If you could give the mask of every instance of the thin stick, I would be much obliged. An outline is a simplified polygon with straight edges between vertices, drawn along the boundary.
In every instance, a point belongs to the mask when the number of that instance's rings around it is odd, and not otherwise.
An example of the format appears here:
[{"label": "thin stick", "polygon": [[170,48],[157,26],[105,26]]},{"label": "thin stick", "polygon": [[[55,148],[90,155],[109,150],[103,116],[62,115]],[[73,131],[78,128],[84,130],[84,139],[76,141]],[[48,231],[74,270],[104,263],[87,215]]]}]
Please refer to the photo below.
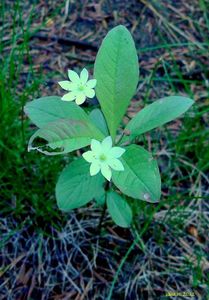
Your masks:
[{"label": "thin stick", "polygon": [[73,39],[68,38],[55,35],[49,35],[41,33],[36,33],[30,36],[30,40],[36,38],[40,39],[41,40],[47,41],[48,40],[59,43],[59,44],[71,46],[76,46],[79,48],[86,49],[90,49],[96,51],[98,50],[98,46],[92,43],[87,42],[79,40]]}]

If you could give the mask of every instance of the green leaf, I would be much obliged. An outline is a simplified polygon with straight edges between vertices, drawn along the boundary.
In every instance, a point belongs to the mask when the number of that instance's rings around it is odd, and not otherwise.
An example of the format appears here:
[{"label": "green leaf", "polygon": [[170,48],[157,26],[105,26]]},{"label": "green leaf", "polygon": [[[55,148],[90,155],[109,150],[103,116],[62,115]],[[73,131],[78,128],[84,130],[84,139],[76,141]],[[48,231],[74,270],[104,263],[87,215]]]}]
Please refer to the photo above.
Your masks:
[{"label": "green leaf", "polygon": [[101,190],[103,189],[104,177],[100,174],[94,176],[90,176],[89,168],[89,164],[83,158],[79,158],[66,167],[62,172],[58,180],[56,187],[56,196],[58,207],[62,210],[67,212],[75,208],[81,207],[90,201],[94,198],[99,194],[101,194]]},{"label": "green leaf", "polygon": [[78,120],[89,120],[89,116],[85,113],[83,109],[73,102],[67,102],[60,99],[62,98],[55,96],[51,96],[49,97],[45,97],[34,100],[26,104],[24,108],[25,113],[28,115],[31,120],[37,127],[41,128],[45,126],[49,123],[57,121],[61,119]]},{"label": "green leaf", "polygon": [[101,190],[101,193],[97,195],[94,199],[96,203],[98,206],[102,206],[102,208],[105,204],[106,200],[106,194],[105,190]]},{"label": "green leaf", "polygon": [[127,227],[129,227],[132,221],[132,211],[130,207],[126,201],[117,193],[112,191],[113,192],[108,192],[107,197],[107,207],[110,214],[113,220],[118,226],[126,228]]},{"label": "green leaf", "polygon": [[100,109],[96,108],[97,109],[92,110],[90,114],[89,115],[90,120],[94,123],[99,130],[106,136],[110,135],[109,134],[107,124],[103,114]]},{"label": "green leaf", "polygon": [[160,99],[149,105],[143,109],[138,113],[136,115],[128,124],[125,129],[130,131],[131,135],[136,136],[169,122],[178,117],[189,109],[194,102],[194,101],[190,99],[185,97],[175,96],[171,96]]},{"label": "green leaf", "polygon": [[[92,138],[99,140],[104,139],[104,134],[97,129],[83,109],[81,108],[73,102],[68,102],[62,101],[60,97],[53,96],[49,97],[40,98],[29,103],[25,107],[25,112],[40,129],[30,138],[28,150],[37,150],[48,155],[53,155],[67,153],[84,147],[90,144]],[[38,138],[44,139],[48,142],[44,145],[40,146],[33,146],[33,141]],[[61,151],[49,152],[46,147],[53,149],[62,148]]]},{"label": "green leaf", "polygon": [[131,197],[136,199],[140,199],[149,202],[158,202],[160,198],[161,190],[161,181],[158,166],[156,161],[152,157],[150,153],[143,148],[139,146],[135,145],[131,145],[126,147],[126,151],[120,159],[124,167],[124,171],[113,171],[113,175],[112,178],[115,185],[125,194]]},{"label": "green leaf", "polygon": [[133,39],[129,31],[124,26],[120,25],[111,30],[104,39],[97,55],[94,68],[94,76],[97,80],[96,91],[96,95],[99,101],[107,122],[111,135],[114,140],[118,126],[122,119],[132,97],[135,93],[138,81],[139,73],[138,59]]},{"label": "green leaf", "polygon": [[[47,155],[54,155],[68,153],[86,146],[90,144],[93,137],[94,138],[101,141],[104,137],[102,133],[87,120],[79,120],[61,119],[54,122],[49,123],[45,126],[36,131],[34,135],[30,138],[28,147],[28,151],[33,150],[37,150]],[[33,146],[33,141],[38,138],[47,141],[44,145]],[[49,151],[51,147],[53,150],[61,147],[61,151]]]}]

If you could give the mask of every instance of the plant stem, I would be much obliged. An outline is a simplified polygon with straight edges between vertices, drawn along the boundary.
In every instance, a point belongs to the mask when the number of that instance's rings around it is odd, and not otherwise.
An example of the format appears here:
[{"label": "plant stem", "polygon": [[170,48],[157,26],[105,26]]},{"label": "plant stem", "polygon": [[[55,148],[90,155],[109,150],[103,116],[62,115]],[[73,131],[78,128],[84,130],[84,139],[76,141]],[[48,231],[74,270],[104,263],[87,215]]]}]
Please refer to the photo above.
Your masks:
[{"label": "plant stem", "polygon": [[106,207],[107,192],[109,189],[111,185],[111,183],[107,181],[105,187],[105,201],[102,212],[99,223],[97,230],[99,236],[101,233],[101,231],[102,225],[106,211],[107,205]]},{"label": "plant stem", "polygon": [[106,202],[105,200],[105,204],[104,204],[102,212],[99,223],[97,230],[99,236],[100,236],[102,227],[102,224],[105,216],[106,210]]}]

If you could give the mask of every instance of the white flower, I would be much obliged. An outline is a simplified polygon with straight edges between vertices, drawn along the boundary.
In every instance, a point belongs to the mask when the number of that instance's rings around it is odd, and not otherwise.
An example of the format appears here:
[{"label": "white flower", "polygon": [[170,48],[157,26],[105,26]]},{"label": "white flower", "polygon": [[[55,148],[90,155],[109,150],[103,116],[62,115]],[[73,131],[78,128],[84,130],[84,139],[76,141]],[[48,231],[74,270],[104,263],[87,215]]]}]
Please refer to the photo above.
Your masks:
[{"label": "white flower", "polygon": [[110,181],[112,174],[111,169],[118,171],[122,171],[125,169],[124,168],[121,162],[118,158],[122,156],[125,151],[126,150],[120,147],[112,147],[112,138],[108,135],[101,143],[98,141],[94,139],[92,139],[91,144],[91,151],[88,151],[82,154],[85,160],[91,163],[90,170],[90,174],[91,176],[95,175],[101,170],[102,175],[109,181]]},{"label": "white flower", "polygon": [[79,78],[79,75],[75,72],[71,70],[68,70],[68,76],[71,81],[61,81],[57,83],[65,90],[70,92],[64,95],[61,99],[65,101],[71,101],[75,100],[75,102],[79,105],[81,105],[86,99],[87,98],[92,98],[95,96],[95,92],[93,88],[95,88],[96,84],[96,79],[92,79],[88,81],[89,74],[88,73],[87,69],[84,68],[81,72]]}]

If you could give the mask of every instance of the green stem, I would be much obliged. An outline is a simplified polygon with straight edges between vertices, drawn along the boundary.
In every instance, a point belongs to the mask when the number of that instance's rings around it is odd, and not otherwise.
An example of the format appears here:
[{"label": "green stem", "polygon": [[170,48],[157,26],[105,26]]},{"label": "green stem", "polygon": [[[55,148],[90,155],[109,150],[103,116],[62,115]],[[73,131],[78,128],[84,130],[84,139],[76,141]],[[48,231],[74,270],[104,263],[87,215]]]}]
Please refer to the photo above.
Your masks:
[{"label": "green stem", "polygon": [[106,211],[106,198],[105,200],[105,204],[104,204],[102,212],[99,223],[97,230],[99,236],[100,236],[102,227],[102,225]]},{"label": "green stem", "polygon": [[107,196],[107,192],[110,188],[111,187],[111,183],[107,181],[105,187],[105,201],[102,212],[99,223],[97,230],[99,236],[101,233],[102,224],[104,219],[107,207],[106,204]]}]

